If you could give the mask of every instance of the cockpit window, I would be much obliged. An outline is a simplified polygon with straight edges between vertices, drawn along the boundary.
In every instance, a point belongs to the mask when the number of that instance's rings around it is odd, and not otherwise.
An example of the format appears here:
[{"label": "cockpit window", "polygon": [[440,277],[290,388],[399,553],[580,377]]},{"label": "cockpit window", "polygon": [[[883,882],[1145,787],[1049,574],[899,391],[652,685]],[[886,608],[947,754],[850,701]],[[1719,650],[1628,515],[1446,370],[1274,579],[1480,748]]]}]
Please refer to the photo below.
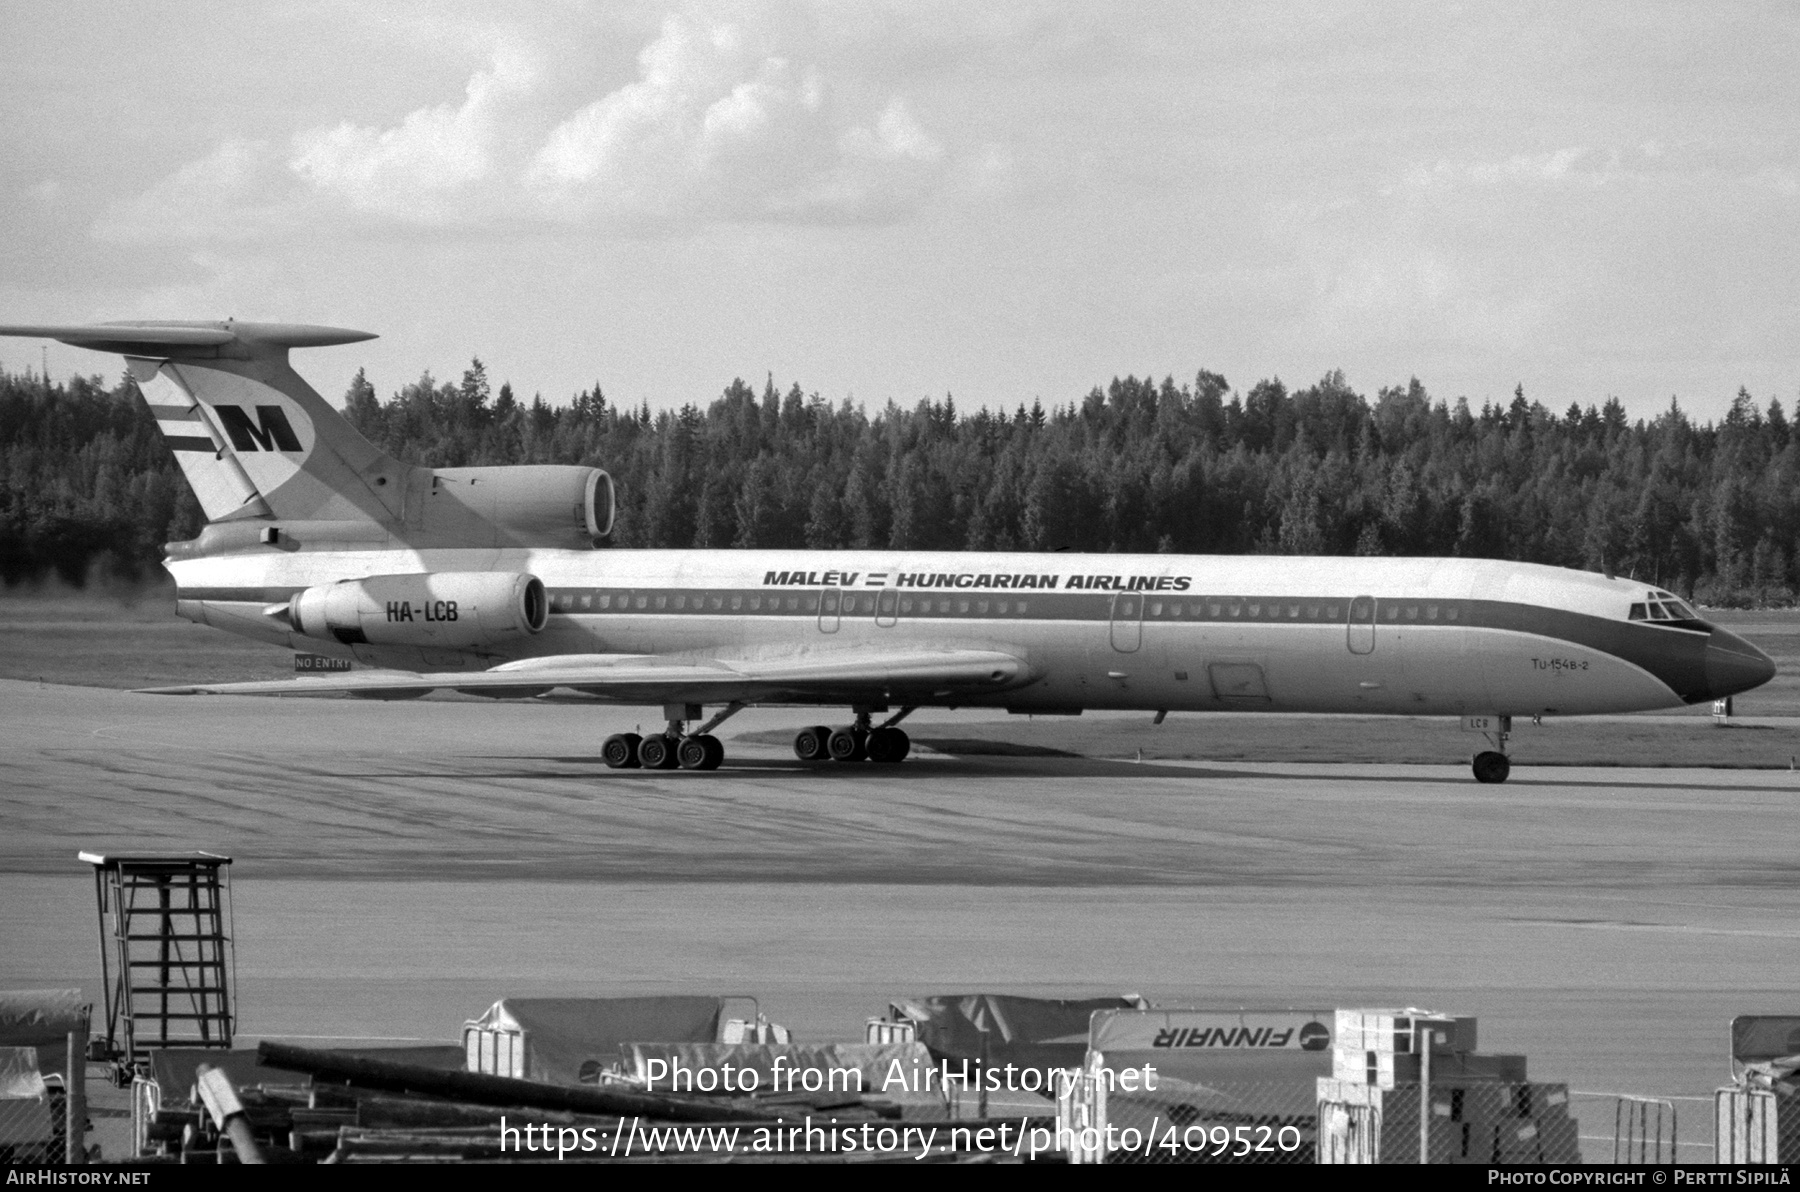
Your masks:
[{"label": "cockpit window", "polygon": [[1673,595],[1662,592],[1652,592],[1646,601],[1631,603],[1627,619],[1634,621],[1675,622],[1700,620],[1698,615],[1691,606]]}]

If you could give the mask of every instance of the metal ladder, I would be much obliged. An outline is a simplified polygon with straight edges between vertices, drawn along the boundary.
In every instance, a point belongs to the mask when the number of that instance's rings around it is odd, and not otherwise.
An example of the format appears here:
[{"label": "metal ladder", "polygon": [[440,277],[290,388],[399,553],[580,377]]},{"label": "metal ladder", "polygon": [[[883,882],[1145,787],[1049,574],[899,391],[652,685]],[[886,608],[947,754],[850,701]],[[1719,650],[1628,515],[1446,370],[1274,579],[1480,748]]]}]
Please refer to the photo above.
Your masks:
[{"label": "metal ladder", "polygon": [[179,1048],[230,1049],[234,1026],[232,991],[235,979],[230,923],[228,866],[231,858],[209,853],[121,856],[82,852],[79,857],[94,867],[105,1000],[106,1033],[94,1058],[112,1061],[122,1073],[143,1064],[152,1049]]}]

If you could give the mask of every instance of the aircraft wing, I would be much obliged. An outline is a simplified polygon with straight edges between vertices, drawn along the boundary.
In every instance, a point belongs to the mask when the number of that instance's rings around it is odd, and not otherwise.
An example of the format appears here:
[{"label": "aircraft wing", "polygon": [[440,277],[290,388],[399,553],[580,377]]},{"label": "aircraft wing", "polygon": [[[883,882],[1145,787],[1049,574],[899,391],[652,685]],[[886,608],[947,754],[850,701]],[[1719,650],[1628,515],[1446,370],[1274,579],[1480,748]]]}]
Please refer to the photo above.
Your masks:
[{"label": "aircraft wing", "polygon": [[1005,690],[1033,677],[1024,661],[1007,653],[969,650],[932,651],[842,651],[753,660],[688,659],[654,655],[564,655],[510,662],[482,672],[419,673],[390,670],[374,670],[282,680],[200,684],[144,689],[148,694],[348,695],[379,699],[411,699],[436,689],[501,698],[522,698],[567,689],[598,699],[629,704],[759,702],[904,702],[907,697],[931,698]]}]

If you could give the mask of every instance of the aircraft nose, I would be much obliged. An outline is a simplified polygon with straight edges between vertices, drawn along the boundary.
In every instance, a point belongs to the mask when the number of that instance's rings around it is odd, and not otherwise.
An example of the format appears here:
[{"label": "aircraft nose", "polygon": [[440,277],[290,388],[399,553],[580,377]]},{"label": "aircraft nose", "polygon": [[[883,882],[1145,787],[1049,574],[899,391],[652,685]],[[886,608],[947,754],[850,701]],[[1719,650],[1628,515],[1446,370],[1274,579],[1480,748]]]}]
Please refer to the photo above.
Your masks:
[{"label": "aircraft nose", "polygon": [[1774,677],[1777,671],[1773,660],[1761,650],[1744,639],[1724,629],[1713,628],[1704,653],[1704,670],[1708,699],[1721,699],[1760,686]]}]

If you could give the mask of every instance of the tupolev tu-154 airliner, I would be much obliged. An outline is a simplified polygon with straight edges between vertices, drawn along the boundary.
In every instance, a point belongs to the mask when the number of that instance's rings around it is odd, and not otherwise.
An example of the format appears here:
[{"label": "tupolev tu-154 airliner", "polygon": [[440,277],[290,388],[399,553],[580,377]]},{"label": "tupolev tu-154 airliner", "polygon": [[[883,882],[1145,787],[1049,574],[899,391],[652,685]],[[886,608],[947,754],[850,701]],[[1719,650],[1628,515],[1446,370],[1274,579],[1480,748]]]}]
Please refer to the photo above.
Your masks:
[{"label": "tupolev tu-154 airliner", "polygon": [[0,335],[39,337],[122,356],[209,520],[199,537],[165,547],[180,616],[259,641],[359,662],[370,668],[284,680],[163,688],[164,693],[327,694],[404,699],[439,689],[510,698],[574,693],[612,704],[661,707],[663,732],[608,736],[601,754],[611,768],[718,768],[725,752],[712,730],[747,705],[847,707],[849,725],[800,728],[793,746],[801,760],[895,763],[910,751],[901,721],[918,707],[993,708],[1021,714],[1073,714],[1091,710],[1294,712],[1456,717],[1489,742],[1472,760],[1479,782],[1505,781],[1511,718],[1629,712],[1696,704],[1758,687],[1776,672],[1768,656],[1653,584],[1540,565],[1474,559],[1179,556],[891,551],[633,550],[607,548],[615,496],[607,473],[587,466],[410,467],[371,445],[288,365],[289,349],[355,343],[374,336],[337,328],[227,321],[0,327]]}]

